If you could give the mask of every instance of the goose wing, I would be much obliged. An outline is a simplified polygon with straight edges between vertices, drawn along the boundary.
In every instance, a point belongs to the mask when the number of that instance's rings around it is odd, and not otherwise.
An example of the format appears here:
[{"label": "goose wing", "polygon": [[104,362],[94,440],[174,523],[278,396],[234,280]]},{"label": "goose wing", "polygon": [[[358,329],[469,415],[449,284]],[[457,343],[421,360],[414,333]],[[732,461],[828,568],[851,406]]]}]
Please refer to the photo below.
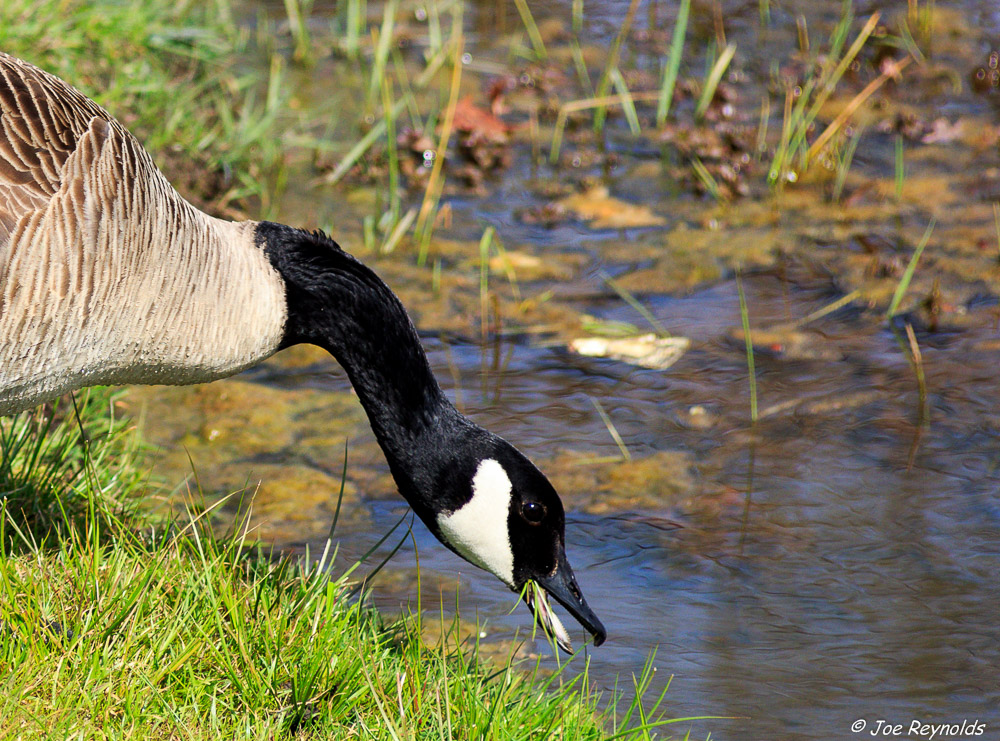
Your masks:
[{"label": "goose wing", "polygon": [[[75,89],[53,76],[25,62],[0,52],[0,253],[7,245],[20,220],[43,209],[59,191],[67,177],[65,166],[72,155],[80,149],[81,141],[97,131],[106,137],[114,120],[106,111]],[[87,147],[93,157],[101,147]],[[122,128],[117,134],[129,136]],[[79,163],[86,167],[91,163]]]},{"label": "goose wing", "polygon": [[254,238],[254,222],[226,223],[196,210],[175,191],[137,140],[101,107],[61,80],[27,63],[0,52],[0,414],[16,411],[73,389],[92,384],[149,383],[191,383],[230,375],[274,353],[282,336],[286,310],[283,283]]}]

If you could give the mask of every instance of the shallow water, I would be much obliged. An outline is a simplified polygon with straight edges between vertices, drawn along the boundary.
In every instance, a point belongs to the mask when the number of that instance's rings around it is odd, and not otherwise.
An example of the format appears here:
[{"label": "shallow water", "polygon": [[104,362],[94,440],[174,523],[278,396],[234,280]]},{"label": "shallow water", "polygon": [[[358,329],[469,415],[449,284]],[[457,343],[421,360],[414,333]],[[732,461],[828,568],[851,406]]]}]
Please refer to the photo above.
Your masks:
[{"label": "shallow water", "polygon": [[[590,678],[601,688],[638,672],[655,649],[656,691],[671,677],[668,714],[731,716],[692,723],[692,738],[864,738],[877,722],[986,723],[985,739],[1000,733],[1000,452],[998,287],[990,197],[962,195],[1000,166],[997,147],[909,145],[904,198],[862,195],[867,181],[891,189],[892,134],[865,140],[849,183],[864,197],[852,204],[831,207],[816,186],[718,207],[664,177],[650,177],[645,147],[629,139],[617,120],[608,141],[623,153],[608,182],[619,199],[649,205],[667,221],[661,229],[594,230],[572,219],[549,228],[523,222],[518,212],[541,202],[540,185],[567,173],[537,173],[521,154],[483,196],[451,197],[454,221],[448,237],[477,240],[485,223],[495,226],[508,248],[540,255],[569,272],[520,283],[524,297],[552,290],[549,331],[532,331],[531,320],[509,322],[506,333],[480,344],[477,288],[432,299],[428,274],[406,267],[407,258],[366,256],[402,295],[418,320],[436,373],[456,403],[476,421],[515,442],[550,475],[568,506],[568,551],[583,591],[610,631],[607,645],[591,651]],[[146,436],[168,449],[159,470],[173,484],[188,470],[188,450],[210,495],[239,487],[251,475],[291,475],[264,493],[258,533],[285,548],[320,550],[330,521],[346,438],[350,438],[347,501],[340,536],[342,563],[361,556],[405,513],[345,378],[332,360],[298,349],[230,381],[197,390],[137,390],[132,397],[146,412]],[[417,524],[413,527],[431,619],[440,601],[484,622],[485,644],[530,629],[530,615],[495,580],[456,559]],[[691,338],[691,350],[665,371],[569,353],[565,340],[580,329],[564,317],[584,314],[643,325],[642,317],[601,281],[600,270],[619,278],[668,331]],[[939,224],[914,279],[911,296],[928,296],[936,283],[945,307],[937,325],[911,300],[908,313],[890,324],[883,311],[900,275],[872,278],[882,264],[907,261],[931,215]],[[941,64],[974,64],[1000,30],[1000,16],[991,3],[964,3],[967,37],[949,39]],[[374,602],[391,612],[414,598],[412,545],[407,541],[374,586]],[[748,374],[734,267],[739,262],[754,338],[760,421],[751,424]],[[997,126],[996,100],[965,91],[933,104],[979,126]],[[727,13],[727,33],[744,48],[747,70],[767,67],[766,53],[754,54],[756,4]],[[793,12],[810,12],[811,29],[832,21],[807,3],[779,9],[769,41],[776,49],[795,32]],[[282,207],[282,219],[307,225],[310,211],[330,213],[329,191],[307,202],[298,188]],[[587,3],[596,40],[606,40],[628,3]],[[906,322],[920,348],[928,393],[925,408],[907,351]],[[790,332],[784,328],[857,288],[862,298]],[[475,282],[478,260],[474,240],[463,260],[441,248],[449,267]],[[632,457],[626,462],[593,403],[604,407]],[[357,227],[350,212],[337,211],[348,245]],[[498,6],[490,4],[467,22],[488,27]],[[314,77],[321,80],[337,63],[321,63]],[[859,718],[869,725],[861,734],[850,728]],[[637,52],[634,66],[653,65]]]}]

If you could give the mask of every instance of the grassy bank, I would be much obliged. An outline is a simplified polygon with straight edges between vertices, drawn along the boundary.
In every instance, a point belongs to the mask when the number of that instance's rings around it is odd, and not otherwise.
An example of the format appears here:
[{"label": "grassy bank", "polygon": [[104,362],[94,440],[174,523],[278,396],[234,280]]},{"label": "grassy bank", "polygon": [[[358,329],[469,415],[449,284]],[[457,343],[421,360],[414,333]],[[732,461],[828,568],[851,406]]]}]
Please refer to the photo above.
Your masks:
[{"label": "grassy bank", "polygon": [[259,553],[240,537],[216,538],[194,518],[157,527],[131,513],[146,486],[134,467],[134,434],[111,416],[112,405],[106,392],[96,392],[76,411],[61,405],[2,421],[2,488],[6,495],[0,530],[5,556],[0,571],[0,737],[9,738],[540,738],[604,738],[614,721],[598,715],[584,675],[572,681],[516,666],[479,661],[474,646],[456,647],[456,641],[424,646],[419,617],[388,625],[350,596],[348,582],[328,576],[327,553],[305,564]]}]

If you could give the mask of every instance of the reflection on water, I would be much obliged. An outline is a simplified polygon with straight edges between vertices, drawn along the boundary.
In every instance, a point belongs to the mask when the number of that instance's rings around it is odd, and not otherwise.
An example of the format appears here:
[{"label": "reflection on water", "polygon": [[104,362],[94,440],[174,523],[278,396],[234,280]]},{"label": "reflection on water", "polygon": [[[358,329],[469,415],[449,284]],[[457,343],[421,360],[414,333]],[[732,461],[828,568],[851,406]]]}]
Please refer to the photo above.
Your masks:
[{"label": "reflection on water", "polygon": [[[733,207],[721,217],[734,225],[722,233],[703,227],[721,214],[709,204],[670,196],[677,186],[625,157],[613,175],[616,196],[649,203],[671,223],[667,230],[591,231],[575,221],[544,228],[514,216],[540,199],[528,157],[518,157],[487,199],[453,199],[453,233],[478,241],[484,222],[495,226],[507,245],[555,260],[572,255],[572,278],[522,284],[527,297],[553,290],[553,302],[572,312],[637,323],[643,320],[597,277],[601,270],[629,281],[661,325],[692,340],[692,348],[673,368],[657,371],[571,355],[565,348],[565,330],[507,335],[486,347],[453,334],[455,306],[430,308],[426,273],[410,274],[389,261],[378,262],[418,315],[435,370],[451,397],[476,421],[515,442],[557,483],[568,509],[568,552],[587,599],[609,629],[608,643],[591,653],[590,677],[605,689],[634,673],[656,650],[657,691],[673,676],[667,702],[670,714],[738,716],[694,723],[693,738],[851,738],[852,721],[987,722],[987,738],[1000,727],[1000,496],[999,338],[996,302],[987,284],[972,294],[937,332],[913,315],[929,395],[923,415],[916,373],[905,352],[906,333],[858,301],[788,332],[781,324],[805,317],[845,294],[842,282],[899,259],[929,219],[916,205],[890,220],[871,207],[854,221],[811,194],[770,218],[771,205]],[[254,465],[296,465],[319,470],[332,481],[338,479],[345,437],[351,438],[349,518],[341,529],[341,560],[345,564],[365,553],[405,512],[341,371],[322,356],[283,356],[243,375],[274,408],[282,436],[261,433],[253,449],[226,453],[241,472]],[[488,641],[528,630],[530,615],[497,582],[442,548],[418,522],[415,532],[427,605],[453,605],[456,586],[463,616],[485,621]],[[795,14],[810,11],[811,31],[835,18],[841,4],[775,3],[773,34],[757,39],[757,3],[726,4],[728,37],[753,50],[758,42],[786,49],[796,35]],[[313,501],[310,519],[272,509],[266,533],[286,547],[321,549],[331,507]],[[147,428],[148,438],[167,444],[186,443],[201,467],[212,467],[207,445],[183,436],[216,414],[236,414],[240,405],[193,399],[189,418]],[[749,387],[737,289],[728,266],[736,242],[750,267],[743,274],[755,344],[760,420],[751,425]],[[415,598],[410,573],[415,560],[408,540],[375,586],[374,600],[390,611]],[[469,22],[482,31],[520,22],[512,3],[483,3]],[[925,295],[937,274],[951,291],[963,274],[941,257],[921,264],[917,279]],[[598,35],[612,33],[628,2],[586,3]],[[977,224],[993,240],[989,204],[939,215],[939,234],[948,222]],[[995,3],[965,3],[972,28],[998,28]],[[169,391],[146,394],[150,420],[178,414]],[[633,457],[626,462],[591,400],[599,400]],[[314,208],[298,192],[282,209],[287,222]],[[995,152],[963,160],[945,151],[954,178]],[[990,108],[965,96],[952,113],[986,116]],[[746,68],[768,70],[770,55],[747,53]],[[972,239],[955,232],[944,253]],[[676,275],[685,269],[697,274],[691,289]],[[872,171],[871,152],[858,151],[858,162]],[[479,316],[465,329],[474,338]],[[891,150],[891,137],[873,144]],[[583,632],[566,620],[578,642]]]}]

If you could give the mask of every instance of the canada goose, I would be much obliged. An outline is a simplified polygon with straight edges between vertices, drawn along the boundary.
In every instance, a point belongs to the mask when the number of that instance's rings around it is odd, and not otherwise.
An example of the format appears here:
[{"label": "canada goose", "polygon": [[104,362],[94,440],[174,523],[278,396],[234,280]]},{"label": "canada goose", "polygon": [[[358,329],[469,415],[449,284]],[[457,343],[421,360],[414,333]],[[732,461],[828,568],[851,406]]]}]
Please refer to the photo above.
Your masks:
[{"label": "canada goose", "polygon": [[402,495],[443,545],[520,592],[530,581],[542,589],[524,592],[540,623],[569,652],[569,636],[548,604],[546,592],[562,604],[602,644],[607,632],[582,596],[564,552],[564,507],[545,476],[513,446],[470,421],[452,406],[434,378],[414,327],[400,301],[374,273],[326,236],[268,222],[229,222],[210,217],[185,201],[172,187],[137,140],[101,107],[61,80],[25,62],[0,52],[0,414],[14,413],[75,389],[94,384],[190,384],[230,376],[293,344],[308,342],[328,350],[347,371]]}]

